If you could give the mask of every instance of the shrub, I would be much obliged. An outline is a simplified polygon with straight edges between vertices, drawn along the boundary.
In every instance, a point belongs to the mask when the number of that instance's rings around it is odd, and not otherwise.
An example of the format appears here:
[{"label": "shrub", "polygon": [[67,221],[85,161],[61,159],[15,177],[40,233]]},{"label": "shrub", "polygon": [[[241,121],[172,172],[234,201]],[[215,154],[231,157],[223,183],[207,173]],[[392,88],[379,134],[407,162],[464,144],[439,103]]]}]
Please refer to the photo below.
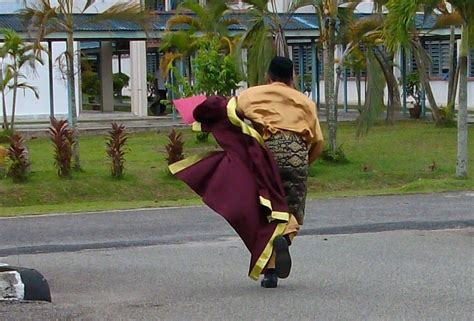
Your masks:
[{"label": "shrub", "polygon": [[10,166],[7,175],[12,178],[14,182],[23,182],[27,180],[30,169],[30,164],[28,151],[25,145],[25,139],[18,134],[15,134],[10,137],[10,145],[8,149],[8,156],[10,160]]},{"label": "shrub", "polygon": [[166,151],[168,156],[166,159],[168,163],[168,165],[170,165],[183,159],[184,159],[183,152],[183,148],[184,144],[181,133],[176,133],[176,132],[173,128],[168,136],[169,140],[169,142],[166,146]]},{"label": "shrub", "polygon": [[0,130],[0,144],[3,143],[9,143],[10,141],[10,137],[15,133],[10,129],[3,129],[5,130]]},{"label": "shrub", "polygon": [[207,142],[209,137],[209,133],[205,132],[199,132],[201,133],[197,133],[196,136],[197,141],[201,143],[205,143]]},{"label": "shrub", "polygon": [[4,147],[0,145],[0,179],[4,178],[4,177],[6,173],[6,162],[8,155],[8,150]]},{"label": "shrub", "polygon": [[117,73],[113,74],[113,89],[115,96],[120,97],[121,97],[123,88],[128,86],[129,84],[130,77],[127,75],[123,73]]},{"label": "shrub", "polygon": [[70,177],[71,173],[72,155],[72,150],[75,143],[72,130],[68,126],[67,120],[58,120],[54,117],[50,117],[51,125],[49,128],[49,133],[51,137],[51,140],[54,146],[55,156],[55,165],[58,169],[58,175],[61,177]]},{"label": "shrub", "polygon": [[329,147],[330,146],[326,146],[323,151],[321,157],[324,161],[332,163],[337,163],[341,164],[344,163],[348,163],[349,161],[346,156],[342,148],[342,144],[338,147],[334,153]]},{"label": "shrub", "polygon": [[109,133],[106,151],[108,156],[112,160],[111,169],[111,173],[112,177],[116,178],[120,178],[123,176],[123,172],[125,160],[124,156],[125,154],[125,149],[128,138],[128,135],[126,131],[126,127],[122,124],[113,123],[111,124],[112,128]]},{"label": "shrub", "polygon": [[100,93],[100,81],[97,73],[96,73],[91,70],[86,70],[82,72],[81,77],[81,86],[83,93],[94,97],[99,95]]},{"label": "shrub", "polygon": [[441,108],[440,109],[440,119],[438,120],[436,125],[439,127],[447,127],[449,128],[456,127],[457,124],[455,118],[454,106],[449,106]]}]

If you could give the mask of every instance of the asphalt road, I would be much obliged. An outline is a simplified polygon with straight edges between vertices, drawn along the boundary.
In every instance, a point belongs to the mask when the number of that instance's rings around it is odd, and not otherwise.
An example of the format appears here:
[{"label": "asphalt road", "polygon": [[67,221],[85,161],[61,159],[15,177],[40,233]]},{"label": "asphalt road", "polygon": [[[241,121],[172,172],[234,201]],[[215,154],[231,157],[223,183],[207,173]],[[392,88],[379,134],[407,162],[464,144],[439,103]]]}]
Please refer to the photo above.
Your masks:
[{"label": "asphalt road", "polygon": [[[206,207],[170,208],[79,214],[37,216],[6,219],[0,219],[0,257],[18,254],[22,254],[78,251],[88,249],[116,248],[183,243],[194,241],[211,241],[236,235],[226,222]],[[342,234],[413,229],[441,229],[474,226],[474,191],[470,192],[418,195],[345,198],[309,201],[307,205],[305,222],[300,235]]]},{"label": "asphalt road", "polygon": [[292,248],[294,267],[289,279],[281,281],[278,289],[264,289],[246,277],[249,257],[243,246],[224,221],[203,207],[92,214],[60,215],[0,220],[0,262],[37,268],[49,279],[54,304],[28,304],[0,303],[0,320],[318,320],[473,320],[474,206],[474,192],[444,194],[351,198],[313,201],[308,203],[307,216],[303,231]]}]

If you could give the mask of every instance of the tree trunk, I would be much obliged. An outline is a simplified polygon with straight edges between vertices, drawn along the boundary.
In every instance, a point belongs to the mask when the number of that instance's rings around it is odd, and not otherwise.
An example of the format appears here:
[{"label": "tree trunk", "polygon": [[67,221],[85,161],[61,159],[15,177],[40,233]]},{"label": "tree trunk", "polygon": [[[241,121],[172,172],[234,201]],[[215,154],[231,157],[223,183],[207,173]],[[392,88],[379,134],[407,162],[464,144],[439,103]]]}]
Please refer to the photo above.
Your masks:
[{"label": "tree trunk", "polygon": [[362,107],[361,102],[361,76],[360,71],[357,71],[356,76],[356,81],[357,93],[358,105],[358,109],[360,112]]},{"label": "tree trunk", "polygon": [[450,103],[454,111],[455,108],[456,100],[456,94],[458,90],[459,80],[460,68],[459,63],[456,68],[456,70],[454,78],[453,90]]},{"label": "tree trunk", "polygon": [[460,69],[459,80],[459,98],[458,117],[457,148],[457,154],[456,177],[467,177],[467,172],[468,160],[467,156],[468,148],[468,133],[467,110],[467,71],[469,48],[469,42],[468,44],[469,35],[468,26],[463,26],[462,30],[461,49],[459,60]]},{"label": "tree trunk", "polygon": [[455,97],[456,93],[454,90],[454,85],[455,79],[456,69],[454,65],[455,59],[454,55],[455,43],[455,27],[451,25],[450,30],[450,47],[449,51],[451,54],[449,58],[449,73],[448,90],[447,103],[447,107],[454,109],[454,105],[451,103],[454,101],[453,97]]},{"label": "tree trunk", "polygon": [[1,88],[2,101],[3,119],[3,126],[4,130],[8,130],[9,128],[8,118],[7,113],[6,107],[5,90],[3,86],[4,79],[3,78],[3,70],[1,65],[0,68],[0,83],[2,87]]},{"label": "tree trunk", "polygon": [[69,97],[70,111],[69,109],[71,126],[73,131],[74,142],[73,149],[73,166],[76,171],[81,169],[80,161],[79,148],[79,139],[77,123],[77,110],[75,96],[75,86],[74,63],[74,47],[73,34],[69,32],[67,39],[67,53],[66,57],[67,69],[67,76]]},{"label": "tree trunk", "polygon": [[386,62],[382,52],[378,49],[373,53],[382,70],[387,84],[389,99],[389,103],[387,109],[387,116],[386,120],[389,124],[393,125],[395,121],[395,111],[401,109],[400,93],[397,81],[393,73],[393,68],[389,68]]},{"label": "tree trunk", "polygon": [[17,95],[18,77],[17,75],[14,76],[13,91],[12,110],[11,120],[10,123],[10,127],[13,132],[14,129],[15,115],[16,105]]},{"label": "tree trunk", "polygon": [[419,72],[420,81],[424,89],[429,102],[432,113],[433,118],[437,123],[440,119],[440,112],[435,100],[434,95],[432,91],[429,77],[427,71],[425,62],[422,59],[420,50],[423,50],[421,44],[418,40],[414,42],[415,46],[414,54],[416,62]]},{"label": "tree trunk", "polygon": [[326,39],[324,42],[324,62],[325,60],[324,69],[325,91],[326,112],[328,128],[328,140],[330,151],[335,154],[337,149],[336,139],[337,127],[337,105],[334,80],[334,67],[335,61],[334,62],[335,41],[335,19],[327,16],[325,29],[326,35]]}]

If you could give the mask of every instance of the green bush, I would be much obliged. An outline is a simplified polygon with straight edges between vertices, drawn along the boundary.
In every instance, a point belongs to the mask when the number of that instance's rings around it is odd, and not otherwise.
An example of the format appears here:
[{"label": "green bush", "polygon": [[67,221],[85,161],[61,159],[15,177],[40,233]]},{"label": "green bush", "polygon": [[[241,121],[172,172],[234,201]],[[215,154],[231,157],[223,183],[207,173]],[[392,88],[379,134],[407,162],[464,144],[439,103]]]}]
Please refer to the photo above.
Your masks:
[{"label": "green bush", "polygon": [[349,161],[345,154],[345,153],[342,148],[342,144],[338,147],[334,153],[329,147],[330,146],[326,146],[323,151],[321,157],[324,161],[332,163],[336,163],[340,164],[349,163]]},{"label": "green bush", "polygon": [[114,95],[120,97],[122,92],[122,89],[125,87],[129,86],[129,82],[130,78],[129,76],[123,73],[116,73],[114,74],[113,75],[113,87]]},{"label": "green bush", "polygon": [[7,149],[1,145],[0,146],[0,179],[2,179],[5,177],[6,173],[6,164],[8,153]]},{"label": "green bush", "polygon": [[440,109],[440,119],[437,121],[436,125],[439,127],[445,127],[449,128],[456,127],[457,124],[455,118],[454,106],[449,106],[441,108]]},{"label": "green bush", "polygon": [[0,130],[0,144],[4,143],[8,143],[10,142],[10,138],[13,134],[13,131],[9,129],[10,130]]},{"label": "green bush", "polygon": [[100,83],[99,78],[97,74],[91,70],[86,70],[82,72],[81,77],[81,84],[82,92],[85,94],[92,96],[98,96],[100,93]]}]

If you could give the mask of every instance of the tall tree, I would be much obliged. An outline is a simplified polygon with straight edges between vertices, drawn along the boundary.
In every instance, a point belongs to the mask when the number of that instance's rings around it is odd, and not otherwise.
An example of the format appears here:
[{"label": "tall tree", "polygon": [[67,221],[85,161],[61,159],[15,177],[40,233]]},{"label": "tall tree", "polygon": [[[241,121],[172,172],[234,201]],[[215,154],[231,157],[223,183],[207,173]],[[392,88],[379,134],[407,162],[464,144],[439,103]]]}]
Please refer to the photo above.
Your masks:
[{"label": "tall tree", "polygon": [[[33,34],[33,41],[36,48],[40,47],[40,44],[49,34],[57,32],[65,32],[66,50],[63,54],[65,58],[66,64],[65,76],[67,80],[68,96],[68,103],[74,139],[76,143],[73,150],[74,168],[80,170],[79,139],[77,121],[77,104],[75,98],[74,40],[75,26],[75,13],[83,13],[94,5],[96,0],[86,0],[80,10],[78,10],[78,4],[73,0],[57,0],[57,4],[53,5],[50,0],[39,0],[32,3],[24,0],[25,9],[20,10],[20,14],[23,19]],[[129,3],[118,3],[113,5],[108,9],[91,17],[91,22],[105,22],[109,20],[114,20],[134,22],[142,26],[143,30],[147,30],[152,17],[151,13],[144,10],[139,2],[131,2]]]},{"label": "tall tree", "polygon": [[[473,21],[474,11],[474,2],[470,0],[390,0],[387,4],[389,11],[388,16],[391,20],[387,24],[387,34],[394,35],[397,37],[386,38],[387,43],[394,48],[405,45],[409,42],[413,42],[416,47],[420,48],[421,46],[418,40],[412,38],[413,20],[417,12],[420,8],[424,10],[425,16],[429,14],[437,15],[437,26],[455,25],[461,27],[461,43],[458,62],[459,70],[459,94],[458,117],[458,145],[456,175],[458,177],[467,177],[467,148],[468,144],[467,115],[467,71],[469,50],[474,37],[474,25]],[[426,70],[420,69],[420,76],[426,76]],[[452,6],[452,10],[447,10],[447,6]],[[396,21],[396,25],[390,24]],[[426,79],[423,81],[426,86]],[[422,52],[418,50],[418,55]],[[423,67],[424,64],[419,64]]]},{"label": "tall tree", "polygon": [[239,24],[238,20],[226,16],[228,9],[226,0],[214,0],[210,1],[204,6],[192,0],[188,0],[181,3],[178,7],[177,14],[167,21],[166,31],[159,49],[165,53],[160,64],[162,75],[166,76],[174,61],[178,59],[187,60],[199,49],[199,38],[205,37],[207,42],[217,38],[223,49],[229,54],[234,54],[238,36],[230,36],[229,30],[229,26],[235,24]]},{"label": "tall tree", "polygon": [[329,130],[328,137],[328,143],[330,151],[335,155],[337,151],[337,91],[336,91],[338,84],[335,78],[335,65],[337,70],[341,70],[340,61],[335,61],[335,51],[337,43],[339,31],[345,27],[344,24],[348,17],[351,18],[353,9],[362,1],[358,0],[350,1],[336,0],[298,0],[291,3],[291,12],[305,6],[312,6],[315,10],[320,32],[320,41],[323,45],[324,67],[324,86],[326,110],[327,121]]},{"label": "tall tree", "polygon": [[[31,90],[37,99],[39,94],[36,88],[30,85],[26,82],[27,76],[23,73],[25,68],[28,67],[33,71],[35,70],[35,63],[43,64],[42,60],[40,56],[34,53],[34,46],[25,42],[18,33],[10,29],[1,29],[0,31],[3,35],[4,39],[3,45],[0,49],[0,56],[2,59],[0,83],[2,94],[2,98],[4,118],[4,128],[14,130],[18,89]],[[9,124],[6,115],[6,103],[5,96],[7,88],[12,91],[11,119]],[[39,51],[44,50],[40,46]]]},{"label": "tall tree", "polygon": [[471,0],[459,0],[441,1],[435,2],[431,0],[431,7],[442,9],[449,3],[453,8],[452,12],[444,13],[438,20],[438,25],[442,26],[446,24],[461,26],[461,41],[458,64],[459,66],[459,94],[457,143],[457,156],[456,177],[467,177],[468,159],[468,121],[467,117],[468,73],[468,59],[470,48],[474,47],[474,2]]},{"label": "tall tree", "polygon": [[431,0],[390,0],[385,4],[388,10],[384,30],[385,34],[384,38],[385,44],[389,51],[395,52],[402,48],[409,48],[413,53],[419,73],[421,83],[425,92],[431,108],[433,118],[437,123],[442,118],[432,90],[428,73],[427,68],[430,62],[429,56],[426,53],[421,43],[419,34],[416,28],[416,16],[418,11],[423,9]]},{"label": "tall tree", "polygon": [[278,14],[275,0],[244,0],[243,2],[250,6],[247,13],[250,17],[249,21],[250,23],[242,39],[241,47],[247,50],[247,81],[250,86],[266,83],[266,76],[271,59],[276,55],[287,57],[289,56],[288,48],[283,29],[283,22]]}]

